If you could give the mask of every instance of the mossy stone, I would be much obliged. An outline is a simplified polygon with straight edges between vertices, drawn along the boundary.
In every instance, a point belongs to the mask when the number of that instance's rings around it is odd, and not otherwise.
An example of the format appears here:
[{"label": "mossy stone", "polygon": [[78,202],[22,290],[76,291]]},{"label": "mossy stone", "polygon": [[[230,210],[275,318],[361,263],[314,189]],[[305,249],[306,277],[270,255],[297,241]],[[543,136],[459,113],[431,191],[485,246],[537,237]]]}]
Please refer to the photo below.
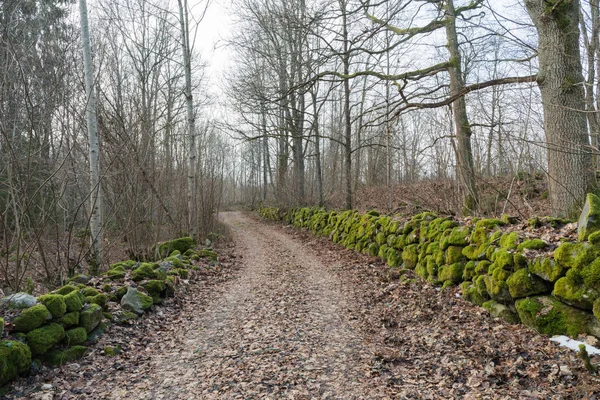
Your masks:
[{"label": "mossy stone", "polygon": [[90,304],[87,308],[83,309],[80,314],[80,320],[79,325],[85,329],[87,333],[91,332],[99,324],[102,319],[102,309],[99,305],[95,304]]},{"label": "mossy stone", "polygon": [[586,200],[578,221],[578,240],[583,241],[587,239],[589,235],[597,231],[600,231],[600,198],[592,193],[587,193]]},{"label": "mossy stone", "polygon": [[463,247],[459,246],[449,246],[446,251],[446,254],[445,263],[450,265],[459,262],[465,261],[466,259],[462,253]]},{"label": "mossy stone", "polygon": [[177,250],[181,253],[185,253],[189,249],[193,248],[195,244],[191,237],[184,237],[160,243],[152,249],[157,253],[158,258],[162,258],[166,257],[170,254],[175,250]]},{"label": "mossy stone", "polygon": [[217,261],[218,257],[218,254],[214,251],[207,249],[203,249],[197,252],[200,257],[207,258],[212,261]]},{"label": "mossy stone", "polygon": [[470,261],[465,264],[465,266],[463,272],[462,280],[465,281],[471,281],[476,275],[475,271],[476,263],[475,261]]},{"label": "mossy stone", "polygon": [[509,250],[512,250],[517,249],[519,240],[519,235],[515,232],[509,232],[511,233],[506,233],[501,236],[500,241],[499,243],[501,248]]},{"label": "mossy stone", "polygon": [[182,260],[179,258],[175,256],[173,257],[168,257],[164,259],[164,262],[168,262],[172,264],[173,267],[177,268],[181,268],[183,265]]},{"label": "mossy stone", "polygon": [[486,243],[488,243],[488,238],[490,231],[490,230],[484,227],[480,227],[475,229],[474,229],[471,234],[469,242],[472,244],[477,245],[482,245]]},{"label": "mossy stone", "polygon": [[482,303],[482,307],[489,312],[492,317],[496,318],[500,318],[512,324],[516,324],[520,323],[520,319],[517,313],[513,312],[510,308],[493,300]]},{"label": "mossy stone", "polygon": [[67,309],[65,301],[63,296],[59,294],[46,294],[38,298],[38,301],[45,305],[48,310],[52,315],[53,318],[56,319],[60,318],[66,313]]},{"label": "mossy stone", "polygon": [[92,287],[86,287],[82,292],[82,295],[83,293],[84,297],[88,297],[95,296],[100,293],[98,290]]},{"label": "mossy stone", "polygon": [[49,352],[44,356],[44,360],[49,364],[55,366],[59,366],[74,361],[83,357],[87,353],[88,349],[87,347],[78,345],[67,348],[66,350],[53,350]]},{"label": "mossy stone", "polygon": [[122,324],[129,324],[138,319],[138,315],[135,313],[130,311],[124,310],[123,309],[116,317],[116,319],[117,323]]},{"label": "mossy stone", "polygon": [[510,273],[498,267],[494,268],[490,267],[491,275],[484,275],[484,280],[487,291],[491,298],[492,299],[504,304],[508,304],[513,302],[506,280],[509,277]]},{"label": "mossy stone", "polygon": [[150,280],[142,285],[144,288],[152,298],[155,304],[159,304],[162,302],[162,298],[166,297],[166,291],[167,287],[165,282],[161,280]]},{"label": "mossy stone", "polygon": [[505,249],[498,249],[494,254],[493,260],[496,265],[500,268],[508,270],[511,270],[514,265],[514,257],[513,253]]},{"label": "mossy stone", "polygon": [[477,276],[487,274],[492,263],[490,261],[486,260],[482,260],[482,261],[477,262],[475,266],[475,272]]},{"label": "mossy stone", "polygon": [[5,323],[4,319],[0,317],[0,337],[1,337],[4,331]]},{"label": "mossy stone", "polygon": [[412,244],[405,247],[402,254],[402,258],[404,267],[408,269],[413,269],[416,267],[418,260],[418,247],[416,244]]},{"label": "mossy stone", "polygon": [[512,274],[506,281],[511,297],[515,299],[541,294],[548,293],[552,290],[552,284],[529,272],[527,268],[521,269]]},{"label": "mossy stone", "polygon": [[156,275],[155,271],[150,263],[142,263],[139,267],[132,271],[131,278],[134,281],[140,281],[144,279],[152,279],[156,277]]},{"label": "mossy stone", "polygon": [[426,262],[418,262],[414,270],[417,275],[423,279],[427,279],[429,276],[429,274],[427,270]]},{"label": "mossy stone", "polygon": [[515,304],[517,311],[523,324],[533,328],[540,333],[550,335],[568,335],[572,337],[576,337],[583,333],[594,335],[600,335],[600,325],[596,319],[589,313],[567,305],[550,296],[540,296],[536,297],[526,298],[517,300]]},{"label": "mossy stone", "polygon": [[462,253],[467,259],[472,260],[484,260],[486,257],[486,252],[487,248],[486,244],[480,245],[474,244],[467,246],[462,249]]},{"label": "mossy stone", "polygon": [[67,312],[79,311],[82,309],[85,298],[79,291],[80,290],[76,290],[64,295],[64,299],[66,307]]},{"label": "mossy stone", "polygon": [[458,262],[449,265],[445,265],[440,267],[438,273],[438,279],[443,282],[449,281],[455,284],[462,282],[462,277],[464,269],[464,263]]},{"label": "mossy stone", "polygon": [[556,297],[565,303],[578,308],[592,310],[594,301],[600,298],[600,292],[587,286],[583,283],[573,279],[571,274],[557,280],[554,286],[554,296]]},{"label": "mossy stone", "polygon": [[596,299],[598,300],[594,301],[593,308],[593,313],[596,318],[600,320],[600,299]]},{"label": "mossy stone", "polygon": [[39,355],[44,353],[57,344],[65,337],[65,331],[63,327],[56,323],[52,323],[33,330],[27,333],[27,343],[30,348],[33,355]]},{"label": "mossy stone", "polygon": [[593,289],[600,291],[600,257],[588,265],[581,269],[581,276],[586,286]]},{"label": "mossy stone", "polygon": [[375,243],[372,243],[368,246],[367,250],[367,254],[368,254],[374,257],[377,256],[379,250],[379,246]]},{"label": "mossy stone", "polygon": [[103,308],[105,307],[108,300],[108,299],[107,295],[103,293],[99,293],[99,294],[92,296],[86,297],[86,301],[91,304],[96,304]]},{"label": "mossy stone", "polygon": [[74,291],[79,291],[79,289],[77,286],[71,285],[66,285],[54,291],[53,293],[59,294],[64,296]]},{"label": "mossy stone", "polygon": [[461,284],[461,291],[463,298],[468,301],[475,304],[481,306],[486,299],[481,295],[473,283],[466,281]]},{"label": "mossy stone", "polygon": [[126,275],[126,273],[127,272],[123,271],[113,269],[108,271],[105,274],[109,279],[114,281],[115,280],[123,279]]},{"label": "mossy stone", "polygon": [[52,315],[46,307],[42,304],[37,304],[34,306],[29,308],[22,311],[20,315],[13,320],[13,326],[14,331],[26,333],[40,327],[48,321],[52,319]]},{"label": "mossy stone", "polygon": [[592,245],[596,245],[596,246],[600,245],[600,231],[596,231],[588,236],[588,240]]},{"label": "mossy stone", "polygon": [[127,291],[127,286],[123,286],[119,288],[118,288],[116,292],[116,296],[118,300],[119,302],[126,293]]},{"label": "mossy stone", "polygon": [[128,287],[127,293],[123,297],[121,300],[121,305],[123,309],[134,312],[139,315],[141,315],[152,307],[153,303],[152,297],[140,292],[134,287]]},{"label": "mossy stone", "polygon": [[21,342],[8,340],[0,341],[0,386],[5,384],[16,378],[19,375],[24,373],[29,370],[32,360],[32,355],[29,347]]},{"label": "mossy stone", "polygon": [[469,242],[469,238],[471,234],[471,228],[468,226],[460,226],[453,228],[448,238],[449,245],[456,246],[466,246]]},{"label": "mossy stone", "polygon": [[87,333],[84,327],[79,327],[65,331],[65,337],[63,340],[65,344],[71,346],[83,344],[87,339]]},{"label": "mossy stone", "polygon": [[439,266],[433,256],[427,256],[425,260],[425,268],[427,272],[426,277],[429,276],[437,276]]},{"label": "mossy stone", "polygon": [[506,222],[500,219],[494,218],[489,218],[487,219],[482,219],[477,222],[475,226],[477,230],[477,228],[483,228],[492,229],[496,227],[505,225],[507,223]]},{"label": "mossy stone", "polygon": [[104,351],[104,355],[108,357],[114,357],[120,354],[122,350],[120,346],[105,346],[103,350]]},{"label": "mossy stone", "polygon": [[531,263],[528,268],[530,272],[549,282],[556,282],[560,277],[564,276],[566,270],[562,266],[551,259],[544,257],[538,257]]},{"label": "mossy stone", "polygon": [[426,254],[429,255],[434,255],[440,251],[440,247],[439,242],[435,241],[428,244],[426,248]]},{"label": "mossy stone", "polygon": [[80,314],[77,310],[72,312],[66,313],[64,316],[57,321],[59,323],[65,327],[77,326],[79,323]]},{"label": "mossy stone", "polygon": [[536,239],[531,239],[525,240],[520,244],[517,246],[517,250],[521,251],[524,250],[540,250],[545,248],[549,245],[544,240],[535,238]]},{"label": "mossy stone", "polygon": [[562,242],[557,248],[554,252],[554,260],[562,266],[567,268],[571,268],[575,266],[575,260],[578,254],[581,253],[585,245],[582,243]]}]

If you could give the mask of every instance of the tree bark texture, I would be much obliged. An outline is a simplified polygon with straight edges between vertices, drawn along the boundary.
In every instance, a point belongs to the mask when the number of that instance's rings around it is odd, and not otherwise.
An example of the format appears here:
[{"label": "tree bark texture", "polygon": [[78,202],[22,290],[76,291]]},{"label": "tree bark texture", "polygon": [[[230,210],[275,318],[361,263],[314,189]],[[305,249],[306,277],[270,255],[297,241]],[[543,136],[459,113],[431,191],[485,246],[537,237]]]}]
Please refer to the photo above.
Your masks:
[{"label": "tree bark texture", "polygon": [[525,4],[538,32],[538,48],[539,66],[538,83],[542,97],[547,150],[549,187],[552,213],[557,216],[567,216],[576,213],[584,200],[586,193],[596,186],[585,113],[584,80],[582,72],[579,44],[579,17],[580,5],[578,0],[526,0]]}]

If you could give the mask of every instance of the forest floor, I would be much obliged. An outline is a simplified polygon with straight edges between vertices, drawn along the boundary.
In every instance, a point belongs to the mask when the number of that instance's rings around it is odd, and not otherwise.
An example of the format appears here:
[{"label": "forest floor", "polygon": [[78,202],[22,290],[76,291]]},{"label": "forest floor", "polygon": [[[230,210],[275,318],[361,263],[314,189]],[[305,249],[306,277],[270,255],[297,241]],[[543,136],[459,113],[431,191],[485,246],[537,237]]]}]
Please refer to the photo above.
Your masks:
[{"label": "forest floor", "polygon": [[[231,212],[220,215],[233,237],[228,248],[223,249],[220,271],[189,283],[185,294],[129,327],[113,326],[87,356],[77,362],[17,380],[7,398],[68,399],[408,399],[536,399],[599,398],[600,381],[586,372],[574,352],[557,346],[544,337],[522,326],[513,326],[491,318],[481,309],[459,298],[457,289],[442,290],[415,279],[400,280],[398,275],[377,260],[344,249],[328,241],[294,229],[260,221],[246,214]],[[102,355],[103,346],[119,344],[124,352],[114,357]]]}]

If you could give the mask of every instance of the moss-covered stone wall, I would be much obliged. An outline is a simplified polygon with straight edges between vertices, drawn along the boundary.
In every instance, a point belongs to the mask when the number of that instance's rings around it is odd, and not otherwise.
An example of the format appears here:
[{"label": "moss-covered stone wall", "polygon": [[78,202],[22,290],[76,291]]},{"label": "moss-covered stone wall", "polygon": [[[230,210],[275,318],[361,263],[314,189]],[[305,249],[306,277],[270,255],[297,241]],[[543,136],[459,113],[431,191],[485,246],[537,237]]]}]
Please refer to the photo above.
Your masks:
[{"label": "moss-covered stone wall", "polygon": [[111,323],[129,324],[151,309],[154,304],[161,304],[166,297],[174,295],[180,279],[187,279],[194,270],[200,268],[192,262],[205,258],[208,264],[217,260],[217,254],[209,249],[195,251],[192,238],[181,238],[155,245],[157,257],[166,257],[156,262],[146,263],[129,260],[110,265],[109,270],[99,277],[80,275],[71,278],[69,283],[48,294],[37,297],[35,305],[19,310],[11,302],[10,297],[3,299],[0,323],[0,386],[29,371],[33,364],[60,365],[84,356],[88,348],[84,345],[94,344]]},{"label": "moss-covered stone wall", "polygon": [[325,236],[347,248],[382,258],[390,267],[410,269],[422,278],[436,285],[459,286],[464,298],[484,308],[494,316],[502,318],[511,323],[522,323],[548,335],[564,334],[574,337],[580,334],[600,336],[600,232],[594,233],[582,241],[561,241],[550,243],[540,238],[527,237],[513,226],[511,218],[495,219],[475,219],[462,224],[453,219],[425,212],[406,219],[379,215],[373,211],[363,214],[356,211],[328,211],[316,208],[281,209],[266,207],[258,211],[263,218],[280,221],[311,230],[313,234]]}]

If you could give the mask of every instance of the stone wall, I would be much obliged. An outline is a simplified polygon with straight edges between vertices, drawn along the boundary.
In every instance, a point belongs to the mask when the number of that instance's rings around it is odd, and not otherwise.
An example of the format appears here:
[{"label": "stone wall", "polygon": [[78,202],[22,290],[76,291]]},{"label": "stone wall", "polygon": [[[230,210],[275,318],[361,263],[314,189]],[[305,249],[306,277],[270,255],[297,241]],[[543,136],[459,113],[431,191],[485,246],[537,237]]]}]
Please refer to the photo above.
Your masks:
[{"label": "stone wall", "polygon": [[[210,250],[194,251],[192,238],[181,238],[156,245],[154,251],[160,261],[149,263],[128,260],[111,265],[109,270],[99,277],[80,275],[71,278],[68,284],[48,294],[35,297],[22,292],[2,299],[0,325],[0,385],[3,385],[31,369],[32,365],[41,364],[60,365],[84,356],[88,349],[87,345],[94,344],[111,323],[129,324],[150,310],[154,304],[161,304],[164,298],[175,294],[180,279],[187,279],[198,267],[192,263],[203,258],[216,262],[217,254]],[[115,349],[105,349],[108,354]]]},{"label": "stone wall", "polygon": [[[522,323],[548,335],[565,334],[574,337],[580,334],[600,336],[600,233],[580,235],[585,241],[551,241],[526,235],[510,218],[496,219],[473,219],[465,223],[426,212],[405,219],[380,215],[373,211],[363,214],[356,211],[330,211],[314,208],[281,209],[266,207],[258,211],[263,218],[280,221],[311,230],[313,234],[324,236],[350,249],[384,259],[390,267],[414,270],[417,275],[435,285],[459,286],[464,298],[488,310],[493,316],[502,318],[511,323]],[[561,224],[561,220],[547,219],[548,224]],[[535,219],[531,224],[541,222]]]}]

